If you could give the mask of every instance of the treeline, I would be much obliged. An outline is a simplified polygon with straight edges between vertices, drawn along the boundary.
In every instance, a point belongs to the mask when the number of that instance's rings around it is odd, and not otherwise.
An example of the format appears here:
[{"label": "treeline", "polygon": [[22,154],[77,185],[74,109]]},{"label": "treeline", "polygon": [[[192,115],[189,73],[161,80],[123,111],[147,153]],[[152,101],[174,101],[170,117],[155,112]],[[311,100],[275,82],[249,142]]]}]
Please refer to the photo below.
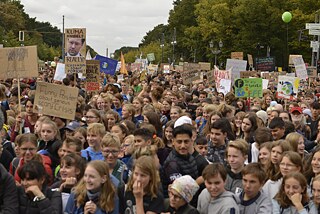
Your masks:
[{"label": "treeline", "polygon": [[[311,57],[310,40],[313,40],[313,36],[309,36],[307,31],[299,31],[305,29],[305,23],[315,22],[315,13],[320,7],[320,1],[316,0],[233,0],[177,0],[173,2],[174,7],[169,13],[168,24],[156,26],[146,34],[139,46],[140,50],[130,50],[126,55],[126,60],[129,62],[142,52],[145,58],[147,53],[154,52],[156,57],[156,63],[161,62],[161,57],[164,62],[172,61],[173,55],[173,47],[172,43],[174,35],[174,27],[176,30],[176,43],[174,49],[175,62],[184,61],[214,61],[214,55],[211,51],[218,47],[220,39],[223,44],[221,52],[218,56],[218,63],[220,64],[226,61],[230,56],[230,52],[242,51],[246,54],[251,54],[255,57],[259,56],[262,57],[267,55],[267,51],[270,50],[270,55],[276,57],[276,65],[286,67],[288,60],[288,53],[293,54],[302,54],[306,62],[311,62]],[[290,11],[293,17],[289,25],[283,22],[281,17],[284,11]],[[163,57],[160,45],[164,42]],[[213,43],[213,48],[208,47],[211,40]],[[287,41],[287,29],[288,31],[288,44]]]}]

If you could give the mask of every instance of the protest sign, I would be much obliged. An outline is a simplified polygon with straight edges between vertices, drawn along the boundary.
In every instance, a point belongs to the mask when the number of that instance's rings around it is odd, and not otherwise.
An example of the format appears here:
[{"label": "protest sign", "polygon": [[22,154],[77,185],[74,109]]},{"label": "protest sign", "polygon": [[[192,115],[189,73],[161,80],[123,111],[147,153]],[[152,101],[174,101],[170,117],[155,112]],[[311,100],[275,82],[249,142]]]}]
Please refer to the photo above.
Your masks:
[{"label": "protest sign", "polygon": [[86,29],[84,28],[66,28],[65,31],[65,71],[67,74],[72,73],[85,73],[86,65]]},{"label": "protest sign", "polygon": [[312,66],[308,66],[310,67],[307,67],[307,71],[308,77],[317,77],[317,72],[316,67]]},{"label": "protest sign", "polygon": [[216,84],[216,88],[217,88],[221,85],[220,84],[221,79],[230,79],[231,81],[231,74],[230,70],[219,70],[219,68],[215,66],[214,65],[213,76]]},{"label": "protest sign", "polygon": [[257,71],[240,71],[240,78],[246,78],[253,77],[257,77]]},{"label": "protest sign", "polygon": [[256,70],[261,71],[274,71],[275,69],[275,61],[274,57],[262,57],[264,58],[259,57],[261,58],[256,58]]},{"label": "protest sign", "polygon": [[200,70],[208,71],[211,70],[211,64],[206,62],[200,62],[198,63],[200,66]]},{"label": "protest sign", "polygon": [[242,79],[236,79],[234,84],[235,88],[235,96],[238,97],[261,97],[263,96],[262,89],[262,79],[260,78],[244,78]]},{"label": "protest sign", "polygon": [[65,69],[65,64],[61,63],[57,63],[56,72],[55,70],[54,80],[58,81],[62,81],[66,76]]},{"label": "protest sign", "polygon": [[263,83],[262,81],[263,85],[263,89],[267,89],[268,88],[269,80],[267,79],[262,79]]},{"label": "protest sign", "polygon": [[231,52],[231,59],[234,59],[243,60],[243,52]]},{"label": "protest sign", "polygon": [[155,57],[154,53],[151,53],[147,54],[147,57],[148,61],[152,62],[155,61]]},{"label": "protest sign", "polygon": [[227,59],[226,70],[231,70],[231,79],[233,80],[239,78],[240,78],[240,71],[246,71],[247,69],[246,70],[247,65],[247,61],[245,60],[229,59]]},{"label": "protest sign", "polygon": [[154,64],[149,64],[147,68],[148,72],[148,74],[152,74],[151,75],[157,72],[158,68],[158,65]]},{"label": "protest sign", "polygon": [[296,73],[296,76],[301,79],[306,80],[308,77],[307,70],[302,56],[297,57],[293,58],[293,61]]},{"label": "protest sign", "polygon": [[25,47],[2,48],[0,50],[0,79],[15,78],[30,78],[38,76],[38,67],[37,46],[23,46]]},{"label": "protest sign", "polygon": [[206,75],[208,84],[211,86],[214,84],[214,77],[213,72],[215,71],[212,70],[208,70],[210,71],[205,71],[203,74],[202,79],[203,81],[203,76]]},{"label": "protest sign", "polygon": [[251,54],[247,54],[248,62],[249,65],[252,69],[253,67],[253,58]]},{"label": "protest sign", "polygon": [[293,67],[294,65],[293,59],[298,57],[302,57],[302,55],[289,55],[289,67]]},{"label": "protest sign", "polygon": [[184,63],[183,68],[182,79],[184,84],[189,84],[200,79],[200,65],[197,63]]},{"label": "protest sign", "polygon": [[86,63],[86,90],[89,91],[98,91],[100,88],[99,80],[100,70],[100,62],[97,60],[87,60]]},{"label": "protest sign", "polygon": [[130,69],[132,72],[136,71],[140,71],[142,66],[142,63],[131,63],[130,65]]},{"label": "protest sign", "polygon": [[222,92],[225,96],[229,91],[230,93],[231,85],[231,79],[221,79],[219,83],[219,87],[217,88],[218,92]]},{"label": "protest sign", "polygon": [[175,65],[175,70],[180,73],[184,72],[183,71],[183,64],[182,66],[180,65]]},{"label": "protest sign", "polygon": [[280,76],[278,76],[277,97],[279,98],[283,98],[291,100],[293,100],[298,97],[297,96],[300,80],[298,77],[294,77],[282,75]]},{"label": "protest sign", "polygon": [[163,68],[163,73],[165,74],[169,74],[170,72],[170,65],[164,65]]},{"label": "protest sign", "polygon": [[43,82],[37,82],[37,86],[36,91],[34,103],[34,110],[33,108],[34,113],[38,113],[51,116],[74,120],[77,102],[79,89],[75,87],[72,87]]}]

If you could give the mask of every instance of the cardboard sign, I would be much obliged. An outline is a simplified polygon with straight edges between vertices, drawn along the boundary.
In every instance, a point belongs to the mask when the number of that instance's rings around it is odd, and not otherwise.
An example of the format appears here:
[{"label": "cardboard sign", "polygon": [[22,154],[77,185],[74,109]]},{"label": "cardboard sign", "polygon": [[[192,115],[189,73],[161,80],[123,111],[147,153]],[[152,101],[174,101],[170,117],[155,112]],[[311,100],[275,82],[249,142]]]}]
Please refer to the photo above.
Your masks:
[{"label": "cardboard sign", "polygon": [[183,71],[183,64],[182,66],[180,65],[176,65],[175,68],[176,71],[182,73]]},{"label": "cardboard sign", "polygon": [[275,69],[275,61],[274,57],[266,57],[262,58],[256,58],[256,70],[261,71],[274,71]]},{"label": "cardboard sign", "polygon": [[241,79],[236,79],[234,84],[235,88],[235,96],[238,97],[261,97],[263,96],[262,89],[263,89],[262,80],[261,78],[245,78]]},{"label": "cardboard sign", "polygon": [[293,77],[281,75],[278,78],[277,97],[280,98],[284,98],[286,99],[293,100],[297,98],[297,96],[300,80],[298,77]]},{"label": "cardboard sign", "polygon": [[246,78],[253,77],[257,77],[257,71],[240,71],[240,78]]},{"label": "cardboard sign", "polygon": [[[208,71],[207,71],[202,74],[205,75],[206,75],[208,84],[211,86],[214,84],[214,71],[212,70]],[[203,75],[202,78],[203,80]]]},{"label": "cardboard sign", "polygon": [[293,59],[294,67],[295,65],[296,76],[301,79],[306,80],[308,77],[307,70],[302,56],[298,57],[297,57]]},{"label": "cardboard sign", "polygon": [[243,60],[243,52],[231,52],[231,59],[234,59]]},{"label": "cardboard sign", "polygon": [[182,75],[183,83],[185,84],[189,84],[200,79],[200,65],[197,63],[184,63],[183,67],[183,71]]},{"label": "cardboard sign", "polygon": [[65,30],[65,72],[69,74],[72,73],[85,73],[86,65],[86,29],[84,28],[68,28],[66,29]]},{"label": "cardboard sign", "polygon": [[153,73],[157,72],[158,68],[158,65],[153,64],[149,64],[148,69],[147,67],[148,71],[148,74],[155,74]]},{"label": "cardboard sign", "polygon": [[86,63],[86,90],[89,91],[98,91],[100,88],[99,80],[100,70],[100,62],[97,60],[87,60]]},{"label": "cardboard sign", "polygon": [[155,57],[154,53],[151,53],[147,54],[147,57],[148,61],[152,62],[155,61]]},{"label": "cardboard sign", "polygon": [[38,82],[37,85],[34,103],[34,107],[33,111],[36,113],[68,119],[70,120],[74,120],[77,102],[79,89],[75,87],[72,87],[43,82]]},{"label": "cardboard sign", "polygon": [[0,79],[15,78],[30,78],[38,76],[38,67],[37,46],[23,46],[25,47],[3,48],[0,49]]},{"label": "cardboard sign", "polygon": [[240,71],[246,71],[247,69],[246,70],[247,65],[247,61],[245,60],[229,59],[227,59],[226,70],[231,70],[232,80],[235,79],[240,78]]},{"label": "cardboard sign", "polygon": [[54,80],[60,81],[64,81],[62,80],[66,77],[65,68],[65,64],[61,63],[57,63],[56,72],[55,70]]},{"label": "cardboard sign", "polygon": [[208,71],[211,70],[211,64],[206,62],[200,62],[198,63],[200,66],[200,70]]},{"label": "cardboard sign", "polygon": [[317,77],[317,72],[316,67],[312,67],[310,65],[307,69],[308,78],[309,76],[310,78],[313,77]]}]

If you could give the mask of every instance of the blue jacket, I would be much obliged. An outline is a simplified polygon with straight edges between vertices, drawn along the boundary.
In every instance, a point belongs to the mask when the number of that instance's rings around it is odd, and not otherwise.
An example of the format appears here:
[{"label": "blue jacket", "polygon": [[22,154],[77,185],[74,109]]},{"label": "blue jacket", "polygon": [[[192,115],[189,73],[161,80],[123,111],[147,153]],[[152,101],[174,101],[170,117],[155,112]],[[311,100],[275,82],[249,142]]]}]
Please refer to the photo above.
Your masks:
[{"label": "blue jacket", "polygon": [[103,156],[101,151],[97,152],[93,151],[94,150],[90,147],[86,148],[85,150],[81,150],[81,156],[87,160],[87,161],[100,160],[104,160],[104,156]]}]

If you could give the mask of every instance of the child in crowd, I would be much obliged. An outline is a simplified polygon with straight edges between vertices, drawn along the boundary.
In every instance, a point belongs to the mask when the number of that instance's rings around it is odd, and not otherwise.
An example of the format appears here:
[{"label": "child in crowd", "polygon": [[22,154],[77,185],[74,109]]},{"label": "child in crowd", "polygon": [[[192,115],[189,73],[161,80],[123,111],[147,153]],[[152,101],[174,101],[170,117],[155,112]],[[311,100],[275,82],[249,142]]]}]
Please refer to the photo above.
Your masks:
[{"label": "child in crowd", "polygon": [[87,129],[87,139],[89,146],[87,149],[81,151],[81,156],[85,158],[88,162],[92,160],[104,160],[104,156],[102,155],[101,148],[101,142],[103,137],[106,133],[105,127],[103,124],[97,123],[92,123],[91,125],[90,123]]},{"label": "child in crowd", "polygon": [[238,193],[242,191],[242,171],[245,165],[245,162],[248,156],[248,144],[245,140],[240,139],[233,141],[229,142],[229,143],[226,150],[226,154],[228,165],[226,169],[227,171],[227,176],[225,184],[225,189],[234,193]]},{"label": "child in crowd", "polygon": [[263,185],[265,181],[266,175],[261,165],[257,163],[249,163],[242,171],[242,180],[243,192],[239,194],[240,203],[239,204],[240,214],[253,213],[260,213],[267,214],[272,213],[272,206],[271,201],[261,190]]},{"label": "child in crowd", "polygon": [[239,214],[239,209],[236,198],[234,194],[228,191],[224,188],[227,175],[224,165],[218,163],[214,163],[207,166],[202,173],[203,179],[204,177],[206,189],[203,190],[199,196],[198,200],[198,204],[197,208],[200,214],[222,213]]}]

